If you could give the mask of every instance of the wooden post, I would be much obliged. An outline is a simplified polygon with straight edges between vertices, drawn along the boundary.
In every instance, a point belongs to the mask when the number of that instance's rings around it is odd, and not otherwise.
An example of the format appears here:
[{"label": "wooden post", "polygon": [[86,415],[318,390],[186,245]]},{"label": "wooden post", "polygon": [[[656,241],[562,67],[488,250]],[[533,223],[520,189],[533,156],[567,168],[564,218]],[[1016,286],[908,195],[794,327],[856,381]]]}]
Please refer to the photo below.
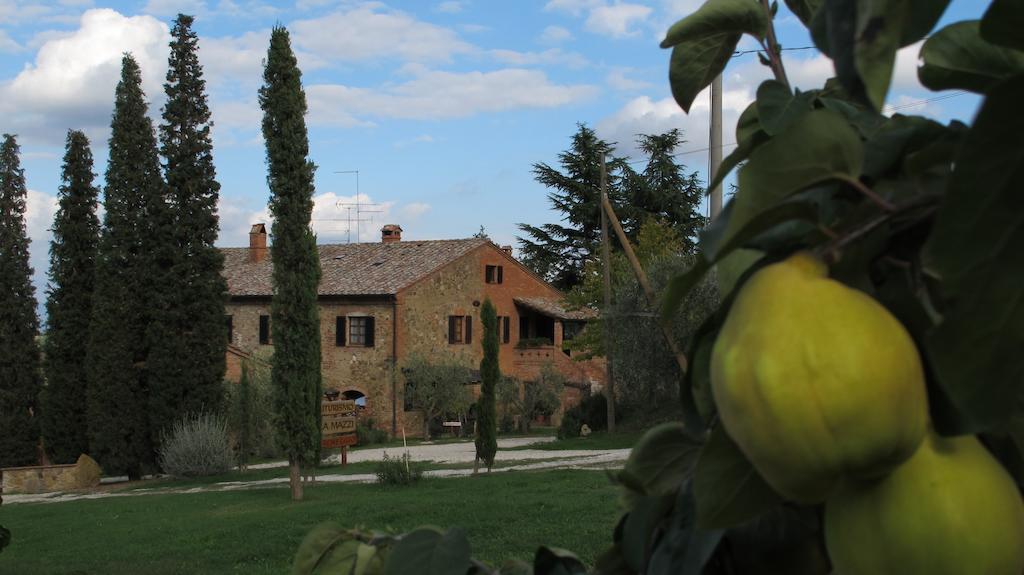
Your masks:
[{"label": "wooden post", "polygon": [[342,466],[346,466],[347,464],[347,454],[348,446],[342,446],[341,451],[341,462]]},{"label": "wooden post", "polygon": [[[610,244],[608,230],[608,219],[603,206],[610,203],[607,196],[607,182],[605,154],[602,150],[600,158],[600,163],[601,225],[603,270],[604,314],[606,318],[610,312],[611,305]],[[606,373],[608,433],[615,433],[615,392],[611,353],[611,341],[610,324],[605,320]]]},{"label": "wooden post", "polygon": [[[711,87],[711,110],[709,156],[709,184],[718,174],[722,159],[722,77],[720,73],[714,80]],[[722,187],[719,183],[710,193],[710,220],[715,222],[722,208]]]}]

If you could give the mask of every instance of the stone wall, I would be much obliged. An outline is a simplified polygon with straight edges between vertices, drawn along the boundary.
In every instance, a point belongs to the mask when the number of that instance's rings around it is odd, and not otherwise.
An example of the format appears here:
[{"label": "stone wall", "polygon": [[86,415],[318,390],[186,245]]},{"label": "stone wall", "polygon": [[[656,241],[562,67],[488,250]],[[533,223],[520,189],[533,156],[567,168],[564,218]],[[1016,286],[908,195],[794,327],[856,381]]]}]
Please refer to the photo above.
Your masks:
[{"label": "stone wall", "polygon": [[97,463],[88,456],[83,454],[75,464],[6,468],[1,471],[3,492],[8,494],[19,493],[34,493],[57,492],[91,488],[99,485],[101,472]]}]

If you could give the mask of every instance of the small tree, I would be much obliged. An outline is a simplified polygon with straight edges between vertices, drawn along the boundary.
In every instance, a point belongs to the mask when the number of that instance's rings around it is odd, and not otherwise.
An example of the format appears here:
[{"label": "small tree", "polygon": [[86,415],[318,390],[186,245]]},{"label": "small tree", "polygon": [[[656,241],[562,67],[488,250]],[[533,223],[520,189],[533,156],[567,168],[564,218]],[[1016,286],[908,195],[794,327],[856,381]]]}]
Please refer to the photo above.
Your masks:
[{"label": "small tree", "polygon": [[308,159],[308,136],[304,117],[307,109],[300,73],[286,28],[278,26],[273,29],[264,72],[264,84],[258,95],[264,114],[262,126],[266,147],[269,187],[271,192],[270,211],[273,216],[272,275],[274,294],[271,307],[271,327],[275,350],[272,375],[276,397],[279,434],[289,460],[292,498],[299,501],[303,498],[300,474],[300,468],[318,463],[320,440],[320,405],[322,390],[319,312],[317,305],[317,288],[321,274],[315,237],[310,227],[314,191],[313,178],[315,167]]},{"label": "small tree", "polygon": [[28,248],[29,242],[26,232],[24,216],[26,208],[27,189],[19,157],[19,147],[13,135],[5,134],[0,149],[0,248],[0,467],[31,465],[38,460],[39,427],[38,418],[33,415],[38,409],[37,399],[41,388],[41,378],[37,343],[38,323]]},{"label": "small tree", "polygon": [[533,381],[524,382],[516,378],[503,377],[497,388],[497,398],[505,413],[518,419],[518,428],[524,433],[530,431],[531,422],[539,416],[552,414],[561,406],[561,393],[566,381],[564,376],[556,370],[551,362],[547,362],[541,368],[539,376]]},{"label": "small tree", "polygon": [[485,298],[481,308],[481,320],[483,327],[483,358],[480,363],[481,383],[481,394],[478,401],[475,447],[474,473],[476,473],[480,462],[485,464],[489,472],[492,468],[497,449],[496,435],[497,431],[495,396],[495,388],[501,377],[499,362],[499,348],[496,310],[489,298]]},{"label": "small tree", "polygon": [[81,401],[87,385],[86,369],[87,339],[81,335],[90,331],[97,245],[99,240],[99,223],[96,213],[99,191],[93,184],[93,158],[86,135],[79,131],[68,131],[58,206],[53,226],[53,239],[50,246],[50,287],[46,304],[48,329],[44,342],[46,383],[41,396],[43,434],[47,451],[54,463],[74,463],[79,455],[89,451],[85,401]]},{"label": "small tree", "polygon": [[237,458],[237,463],[240,471],[246,471],[254,432],[254,414],[252,393],[249,374],[250,366],[248,361],[243,361],[239,383],[236,412],[237,418],[236,423],[237,443],[238,447]]},{"label": "small tree", "polygon": [[470,371],[466,367],[452,362],[432,363],[419,356],[411,356],[402,370],[406,378],[405,401],[414,408],[422,411],[424,419],[424,439],[430,439],[430,422],[437,417],[447,414],[464,413],[472,403],[472,397],[466,385],[470,380]]}]

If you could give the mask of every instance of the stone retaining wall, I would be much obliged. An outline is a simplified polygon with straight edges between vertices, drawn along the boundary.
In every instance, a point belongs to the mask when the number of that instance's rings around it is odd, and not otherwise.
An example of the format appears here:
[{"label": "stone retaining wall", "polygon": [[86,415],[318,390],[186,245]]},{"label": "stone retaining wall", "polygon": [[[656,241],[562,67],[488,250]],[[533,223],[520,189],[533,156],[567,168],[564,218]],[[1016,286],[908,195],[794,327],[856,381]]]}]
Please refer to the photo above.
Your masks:
[{"label": "stone retaining wall", "polygon": [[83,454],[75,464],[7,468],[0,470],[3,492],[8,494],[19,493],[38,493],[66,491],[94,487],[99,485],[101,472],[99,466],[92,458]]}]

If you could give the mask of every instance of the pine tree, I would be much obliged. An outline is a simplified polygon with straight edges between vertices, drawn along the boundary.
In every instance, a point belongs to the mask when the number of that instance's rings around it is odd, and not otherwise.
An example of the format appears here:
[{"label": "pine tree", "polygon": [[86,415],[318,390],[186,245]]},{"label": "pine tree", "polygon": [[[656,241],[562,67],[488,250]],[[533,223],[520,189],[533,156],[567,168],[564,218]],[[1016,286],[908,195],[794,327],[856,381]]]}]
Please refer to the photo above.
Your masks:
[{"label": "pine tree", "polygon": [[86,369],[87,343],[91,320],[97,246],[99,239],[99,221],[96,214],[99,190],[94,184],[93,157],[87,137],[81,131],[68,131],[58,207],[53,226],[53,237],[50,247],[49,292],[46,304],[48,329],[44,343],[46,384],[41,395],[41,422],[46,448],[53,463],[74,463],[79,455],[89,451],[85,400],[87,385]]},{"label": "pine tree", "polygon": [[[585,264],[599,253],[601,228],[600,195],[600,157],[613,153],[613,146],[598,138],[593,130],[580,123],[572,141],[571,150],[559,153],[559,161],[564,172],[543,163],[534,164],[533,170],[537,181],[552,189],[547,196],[554,209],[562,213],[565,225],[552,223],[537,226],[521,223],[517,226],[528,236],[518,238],[523,263],[559,289],[569,289],[582,282]],[[624,164],[620,159],[609,159],[606,169],[609,199],[614,206],[620,206],[620,178],[618,173]]]},{"label": "pine tree", "polygon": [[0,152],[0,256],[0,468],[35,464],[38,460],[39,424],[37,399],[42,386],[38,346],[36,340],[39,328],[33,287],[31,280],[33,271],[29,264],[29,241],[26,233],[25,218],[27,190],[19,156],[20,150],[14,135],[4,134]]},{"label": "pine tree", "polygon": [[303,499],[299,468],[317,463],[320,439],[321,360],[317,287],[321,276],[315,237],[310,227],[314,188],[313,184],[314,164],[308,160],[308,136],[304,117],[307,107],[296,58],[290,46],[289,34],[283,26],[276,26],[272,32],[259,99],[264,115],[262,124],[268,168],[268,184],[271,192],[270,211],[273,216],[271,256],[274,294],[271,307],[271,331],[275,348],[272,369],[272,378],[281,444],[288,455],[293,500]]},{"label": "pine tree", "polygon": [[496,387],[500,379],[498,328],[495,308],[489,298],[484,300],[481,309],[481,322],[483,326],[483,357],[480,364],[481,394],[478,401],[477,418],[477,429],[475,441],[476,454],[474,468],[474,474],[480,461],[491,471],[497,450],[497,427],[495,397]]},{"label": "pine tree", "polygon": [[97,255],[92,327],[87,365],[88,375],[88,417],[91,453],[108,474],[126,473],[133,479],[154,468],[155,458],[148,416],[147,329],[153,318],[153,310],[165,307],[169,299],[166,281],[173,255],[170,214],[156,150],[156,139],[141,86],[141,72],[132,55],[124,55],[121,79],[116,89],[104,193],[104,222]]},{"label": "pine tree", "polygon": [[677,128],[660,135],[640,135],[638,139],[639,149],[649,157],[640,179],[630,179],[640,185],[631,186],[629,204],[634,210],[634,217],[627,227],[635,236],[646,219],[653,217],[665,222],[676,231],[683,242],[685,253],[695,253],[697,234],[706,224],[706,220],[698,211],[704,194],[704,187],[701,183],[696,172],[685,174],[685,167],[677,162],[674,152],[683,139]]},{"label": "pine tree", "polygon": [[197,57],[197,37],[191,28],[193,17],[179,14],[171,31],[170,56],[165,88],[167,99],[160,128],[161,153],[165,160],[165,175],[172,220],[169,271],[166,275],[166,300],[155,312],[148,331],[149,414],[154,441],[184,413],[220,410],[227,341],[223,326],[226,285],[222,275],[223,255],[214,245],[218,231],[217,202],[220,188],[213,165],[210,120],[202,69]]}]

